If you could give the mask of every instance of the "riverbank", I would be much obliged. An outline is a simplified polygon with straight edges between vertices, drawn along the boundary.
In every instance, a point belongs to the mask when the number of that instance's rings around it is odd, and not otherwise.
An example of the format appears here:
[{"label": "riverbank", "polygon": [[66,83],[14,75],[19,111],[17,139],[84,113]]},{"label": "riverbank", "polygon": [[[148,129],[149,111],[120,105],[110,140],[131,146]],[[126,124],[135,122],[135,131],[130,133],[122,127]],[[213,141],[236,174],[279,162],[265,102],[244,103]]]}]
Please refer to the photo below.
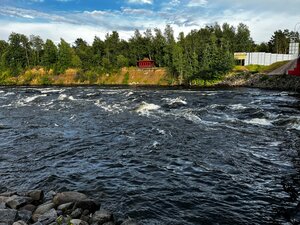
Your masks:
[{"label": "riverbank", "polygon": [[216,87],[250,87],[268,89],[276,90],[295,91],[299,92],[300,90],[300,77],[287,75],[268,75],[259,73],[253,74],[252,74],[248,72],[244,72],[242,73],[234,73],[227,76],[220,82],[216,84]]},{"label": "riverbank", "polygon": [[177,80],[173,77],[169,75],[166,68],[161,68],[141,69],[134,67],[123,67],[125,68],[107,73],[94,71],[90,71],[84,72],[80,70],[71,68],[66,70],[63,74],[56,74],[51,70],[46,70],[43,68],[36,68],[30,69],[26,71],[22,74],[18,76],[12,77],[6,77],[4,76],[0,77],[0,85],[19,86],[69,86],[92,85],[108,85],[151,86],[169,86],[178,85]]},{"label": "riverbank", "polygon": [[136,221],[132,219],[122,220],[118,219],[109,211],[101,207],[101,204],[93,199],[88,198],[85,194],[77,192],[69,192],[55,193],[53,190],[45,194],[42,190],[34,190],[23,193],[15,192],[6,192],[0,194],[0,225],[28,225],[32,224],[37,225],[87,225],[91,224],[96,225],[137,225]]},{"label": "riverbank", "polygon": [[[123,86],[150,86],[173,87],[181,86],[179,80],[169,74],[167,68],[161,68],[141,69],[134,67],[126,67],[112,73],[98,74],[95,72],[89,72],[83,73],[82,71],[75,69],[67,69],[64,74],[54,75],[52,70],[47,71],[42,68],[34,68],[25,72],[19,76],[15,77],[10,77],[0,80],[0,85],[9,86],[84,86],[88,85]],[[280,62],[267,66],[252,65],[245,67],[235,67],[232,72],[225,76],[216,80],[203,82],[199,81],[199,80],[191,82],[191,85],[186,87],[206,88],[209,87],[251,87],[277,90],[296,91],[300,91],[300,77],[285,75],[266,75],[270,72],[278,68],[287,63],[288,62]]]}]

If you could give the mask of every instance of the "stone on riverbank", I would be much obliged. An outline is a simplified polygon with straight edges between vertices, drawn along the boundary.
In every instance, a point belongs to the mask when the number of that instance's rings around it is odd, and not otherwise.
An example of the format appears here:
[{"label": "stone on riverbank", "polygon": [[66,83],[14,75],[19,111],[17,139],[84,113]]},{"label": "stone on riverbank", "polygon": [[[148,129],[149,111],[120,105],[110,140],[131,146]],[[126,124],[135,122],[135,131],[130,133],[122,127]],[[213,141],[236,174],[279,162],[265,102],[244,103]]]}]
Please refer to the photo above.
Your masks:
[{"label": "stone on riverbank", "polygon": [[35,201],[42,201],[44,197],[44,192],[41,190],[32,190],[34,191],[29,191],[27,194],[27,196],[31,198]]},{"label": "stone on riverbank", "polygon": [[137,225],[139,224],[135,221],[137,220],[132,219],[128,219],[124,221],[121,225]]},{"label": "stone on riverbank", "polygon": [[17,215],[17,210],[11,209],[1,209],[0,212],[0,224],[3,223],[7,225],[12,225],[16,219]]},{"label": "stone on riverbank", "polygon": [[32,202],[32,199],[28,197],[18,196],[19,195],[14,195],[10,197],[9,197],[6,202],[6,205],[10,208],[14,209],[18,209],[23,206],[27,204]]},{"label": "stone on riverbank", "polygon": [[95,212],[95,214],[93,216],[92,221],[96,224],[102,225],[104,223],[109,222],[113,220],[113,214],[108,211],[104,209],[100,209],[99,211]]},{"label": "stone on riverbank", "polygon": [[[64,192],[60,193],[50,192],[44,196],[44,192],[41,190],[34,190],[26,193],[8,192],[0,194],[0,225],[59,225],[57,224],[66,225],[70,224],[77,225],[112,225],[121,224],[120,222],[116,222],[113,213],[110,212],[100,207],[100,203],[94,200],[89,198],[84,194],[77,192]],[[138,223],[132,223],[127,220],[121,225],[135,225]]]},{"label": "stone on riverbank", "polygon": [[51,210],[53,208],[54,208],[55,205],[52,203],[45,203],[45,204],[38,206],[38,207],[34,212],[32,218],[34,222],[37,222],[40,216]]},{"label": "stone on riverbank", "polygon": [[14,222],[13,225],[27,225],[27,223],[21,220],[20,221]]},{"label": "stone on riverbank", "polygon": [[70,222],[74,225],[90,225],[88,223],[82,220],[78,219],[72,219]]},{"label": "stone on riverbank", "polygon": [[57,206],[63,204],[72,202],[76,202],[84,200],[88,198],[86,195],[78,192],[63,192],[55,195],[53,199],[53,203]]}]

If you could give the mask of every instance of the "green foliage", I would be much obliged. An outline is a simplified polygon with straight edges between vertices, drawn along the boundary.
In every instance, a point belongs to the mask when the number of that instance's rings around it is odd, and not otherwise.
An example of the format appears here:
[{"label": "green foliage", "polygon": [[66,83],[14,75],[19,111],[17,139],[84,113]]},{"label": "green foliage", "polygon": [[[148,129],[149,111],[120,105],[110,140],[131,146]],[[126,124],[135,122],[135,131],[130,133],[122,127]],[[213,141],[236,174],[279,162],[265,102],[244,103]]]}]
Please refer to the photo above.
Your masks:
[{"label": "green foliage", "polygon": [[[63,74],[69,69],[74,69],[79,72],[74,76],[77,82],[87,82],[91,84],[98,81],[99,75],[104,74],[112,74],[119,71],[123,67],[136,66],[137,61],[144,58],[153,59],[157,67],[164,67],[168,69],[172,83],[189,84],[199,83],[209,84],[229,71],[233,68],[233,51],[248,51],[255,48],[248,27],[244,24],[240,24],[236,27],[226,24],[221,25],[215,24],[203,28],[199,30],[193,30],[185,36],[184,33],[180,33],[178,39],[174,38],[174,32],[171,26],[167,25],[163,31],[157,28],[153,30],[149,29],[142,33],[138,30],[135,31],[133,36],[128,40],[121,40],[117,31],[107,34],[104,40],[95,37],[91,46],[81,38],[77,39],[72,47],[63,38],[57,46],[50,40],[43,41],[40,37],[31,35],[29,39],[24,35],[13,33],[10,36],[8,42],[0,41],[0,74],[2,70],[2,80],[9,80],[8,76],[17,76],[32,68],[39,68],[43,66],[47,74],[51,69],[51,75]],[[23,76],[25,83],[38,82],[46,85],[50,84],[53,80],[58,81],[63,79],[50,79],[53,77],[41,76],[39,80],[29,76]],[[74,78],[70,75],[66,75],[65,79],[69,82]],[[128,83],[129,76],[125,75],[123,83]],[[261,45],[261,49],[265,46]]]},{"label": "green foliage", "polygon": [[245,66],[250,73],[258,73],[263,71],[266,67],[267,66],[257,65],[249,65]]},{"label": "green foliage", "polygon": [[57,69],[59,73],[63,73],[69,68],[75,67],[80,67],[81,65],[81,61],[79,57],[77,56],[75,52],[65,40],[61,39],[61,41],[58,47],[58,65]]},{"label": "green foliage", "polygon": [[41,58],[41,61],[42,65],[46,67],[47,69],[54,68],[54,67],[58,60],[58,50],[54,43],[50,40],[48,39],[45,44],[44,47],[44,52]]},{"label": "green foliage", "polygon": [[129,61],[126,57],[122,55],[118,55],[117,57],[117,61],[116,63],[118,68],[127,67],[129,66]]},{"label": "green foliage", "polygon": [[11,82],[9,79],[12,77],[10,71],[8,70],[6,71],[0,72],[0,85],[9,85]]},{"label": "green foliage", "polygon": [[39,80],[40,85],[48,86],[52,84],[52,80],[50,76],[51,75],[43,75],[45,76],[41,76]]},{"label": "green foliage", "polygon": [[128,85],[129,79],[129,75],[130,77],[129,72],[126,72],[124,76],[123,82],[121,82],[125,85]]},{"label": "green foliage", "polygon": [[261,75],[260,80],[261,81],[265,81],[269,80],[269,76],[267,75]]}]

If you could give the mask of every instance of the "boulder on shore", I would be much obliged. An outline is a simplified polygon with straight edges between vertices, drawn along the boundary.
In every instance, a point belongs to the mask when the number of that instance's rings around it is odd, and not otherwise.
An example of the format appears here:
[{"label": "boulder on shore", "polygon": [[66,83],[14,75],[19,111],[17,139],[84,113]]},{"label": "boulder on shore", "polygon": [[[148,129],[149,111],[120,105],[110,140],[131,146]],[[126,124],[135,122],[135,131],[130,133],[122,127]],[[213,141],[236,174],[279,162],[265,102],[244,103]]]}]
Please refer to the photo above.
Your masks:
[{"label": "boulder on shore", "polygon": [[66,203],[82,201],[87,199],[88,198],[85,194],[77,192],[61,192],[63,193],[58,193],[54,196],[53,201],[53,202],[56,206],[61,205]]}]

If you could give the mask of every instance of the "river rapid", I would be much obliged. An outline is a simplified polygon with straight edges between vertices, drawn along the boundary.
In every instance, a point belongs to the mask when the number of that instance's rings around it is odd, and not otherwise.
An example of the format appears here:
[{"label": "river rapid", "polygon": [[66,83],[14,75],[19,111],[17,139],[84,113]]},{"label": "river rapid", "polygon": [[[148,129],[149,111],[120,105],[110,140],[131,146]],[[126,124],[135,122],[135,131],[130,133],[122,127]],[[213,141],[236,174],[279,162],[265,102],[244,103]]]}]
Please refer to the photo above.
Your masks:
[{"label": "river rapid", "polygon": [[299,97],[294,93],[243,88],[233,89],[192,90],[186,89],[73,87],[33,88],[26,87],[10,88],[1,87],[0,95],[0,191],[15,190],[21,191],[38,188],[57,191],[76,190],[100,200],[103,206],[111,210],[121,217],[134,217],[143,224],[245,224],[285,224],[296,223],[300,216],[298,202],[300,166],[299,152],[300,146],[300,128]]}]

